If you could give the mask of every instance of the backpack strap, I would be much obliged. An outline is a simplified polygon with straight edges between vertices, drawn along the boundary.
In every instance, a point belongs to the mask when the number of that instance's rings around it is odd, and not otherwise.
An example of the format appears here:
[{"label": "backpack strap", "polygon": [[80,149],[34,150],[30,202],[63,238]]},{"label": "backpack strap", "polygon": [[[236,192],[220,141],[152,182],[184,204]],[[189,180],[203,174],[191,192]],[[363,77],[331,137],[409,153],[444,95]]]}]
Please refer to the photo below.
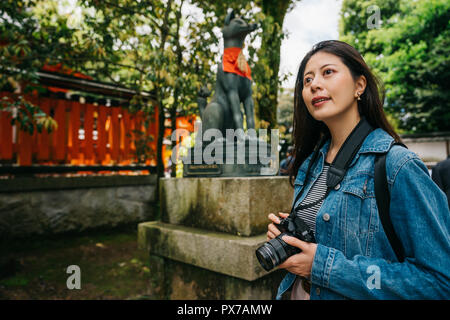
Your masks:
[{"label": "backpack strap", "polygon": [[407,148],[405,145],[399,142],[394,142],[386,153],[378,154],[375,159],[375,167],[374,184],[376,200],[381,222],[391,246],[397,257],[398,261],[403,262],[405,258],[404,250],[403,246],[395,232],[390,216],[389,210],[390,206],[390,195],[388,187],[386,168],[386,156],[390,149],[395,145],[400,145]]}]

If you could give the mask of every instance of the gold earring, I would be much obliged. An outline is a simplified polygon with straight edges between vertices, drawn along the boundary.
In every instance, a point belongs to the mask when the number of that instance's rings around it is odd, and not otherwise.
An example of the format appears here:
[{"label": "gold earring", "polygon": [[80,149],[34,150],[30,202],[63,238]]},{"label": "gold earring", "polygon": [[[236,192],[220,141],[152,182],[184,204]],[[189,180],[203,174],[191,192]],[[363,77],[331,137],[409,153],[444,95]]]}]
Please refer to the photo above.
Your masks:
[{"label": "gold earring", "polygon": [[358,93],[357,91],[357,100],[361,100],[360,95],[359,91]]}]

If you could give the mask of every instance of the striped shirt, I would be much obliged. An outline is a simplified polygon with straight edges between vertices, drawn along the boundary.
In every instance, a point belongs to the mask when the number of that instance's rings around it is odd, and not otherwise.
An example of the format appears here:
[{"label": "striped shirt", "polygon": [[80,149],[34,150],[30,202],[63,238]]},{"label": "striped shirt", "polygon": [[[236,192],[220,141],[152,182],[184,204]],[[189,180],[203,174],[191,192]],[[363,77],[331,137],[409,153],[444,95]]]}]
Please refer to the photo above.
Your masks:
[{"label": "striped shirt", "polygon": [[323,169],[321,173],[311,188],[306,196],[300,204],[296,207],[295,211],[298,216],[302,218],[315,235],[315,225],[316,215],[320,208],[324,200],[327,189],[326,181],[327,177],[327,173],[330,166],[330,163],[325,162]]},{"label": "striped shirt", "polygon": [[[327,173],[331,163],[325,162],[323,169],[321,173],[302,202],[296,207],[295,211],[298,216],[302,218],[315,235],[315,222],[316,216],[324,200],[325,195],[327,190],[326,181],[327,177]],[[306,292],[303,288],[302,283],[306,279],[297,276],[291,294],[291,300],[310,300],[310,294]]]}]

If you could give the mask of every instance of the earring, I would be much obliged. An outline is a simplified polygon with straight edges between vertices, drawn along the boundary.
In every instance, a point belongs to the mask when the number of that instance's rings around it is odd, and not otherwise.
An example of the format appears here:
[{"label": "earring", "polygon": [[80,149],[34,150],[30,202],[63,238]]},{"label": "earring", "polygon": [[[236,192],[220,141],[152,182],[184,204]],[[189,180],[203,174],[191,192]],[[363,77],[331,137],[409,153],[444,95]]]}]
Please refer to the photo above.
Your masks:
[{"label": "earring", "polygon": [[357,92],[357,100],[361,100],[360,95],[362,93]]}]

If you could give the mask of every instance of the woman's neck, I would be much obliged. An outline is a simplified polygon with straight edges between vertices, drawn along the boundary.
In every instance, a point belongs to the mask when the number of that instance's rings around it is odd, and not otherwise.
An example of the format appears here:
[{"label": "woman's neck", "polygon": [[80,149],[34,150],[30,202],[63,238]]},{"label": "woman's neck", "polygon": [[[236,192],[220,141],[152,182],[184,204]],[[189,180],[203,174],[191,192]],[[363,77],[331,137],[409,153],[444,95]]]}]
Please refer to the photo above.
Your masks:
[{"label": "woman's neck", "polygon": [[326,161],[330,163],[333,161],[338,152],[345,141],[350,134],[357,125],[361,119],[359,113],[355,114],[350,114],[343,118],[341,117],[340,119],[325,121],[331,135],[331,141],[326,158]]}]

